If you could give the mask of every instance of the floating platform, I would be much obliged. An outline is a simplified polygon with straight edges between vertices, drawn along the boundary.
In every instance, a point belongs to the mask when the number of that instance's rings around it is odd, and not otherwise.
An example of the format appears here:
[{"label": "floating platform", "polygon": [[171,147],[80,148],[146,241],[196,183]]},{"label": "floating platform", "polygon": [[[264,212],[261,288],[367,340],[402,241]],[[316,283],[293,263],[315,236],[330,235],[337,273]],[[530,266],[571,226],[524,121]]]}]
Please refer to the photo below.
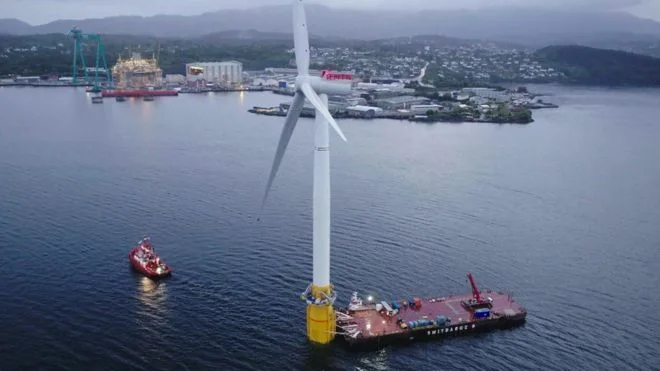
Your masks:
[{"label": "floating platform", "polygon": [[103,97],[116,97],[120,96],[125,97],[145,97],[168,96],[178,96],[178,90],[142,89],[113,89],[111,90],[103,90],[101,93]]},{"label": "floating platform", "polygon": [[487,290],[478,300],[471,294],[455,295],[446,297],[426,298],[414,298],[389,302],[369,302],[364,304],[355,292],[349,306],[337,310],[337,333],[351,346],[379,347],[396,343],[409,343],[415,341],[450,337],[467,334],[514,327],[524,324],[528,312],[507,293]]}]

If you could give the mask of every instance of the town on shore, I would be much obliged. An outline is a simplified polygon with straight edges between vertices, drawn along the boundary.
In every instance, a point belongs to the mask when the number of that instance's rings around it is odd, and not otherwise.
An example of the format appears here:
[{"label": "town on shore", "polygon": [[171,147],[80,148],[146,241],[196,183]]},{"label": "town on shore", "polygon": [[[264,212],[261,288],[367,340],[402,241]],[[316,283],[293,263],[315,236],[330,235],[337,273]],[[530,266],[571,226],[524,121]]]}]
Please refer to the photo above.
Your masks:
[{"label": "town on shore", "polygon": [[[508,75],[507,85],[514,81],[525,83],[548,82],[561,77],[561,73],[534,60],[530,54],[508,49],[489,43],[480,43],[463,47],[441,47],[430,42],[423,41],[396,52],[389,52],[386,45],[369,50],[344,47],[311,47],[313,74],[319,75],[330,72],[325,78],[339,79],[352,86],[352,94],[348,96],[329,96],[329,110],[335,118],[349,117],[368,119],[384,118],[428,122],[462,122],[531,123],[533,109],[557,107],[522,87],[506,89],[490,82],[494,76]],[[191,52],[185,44],[158,44],[145,47],[139,52],[126,45],[118,58],[108,61],[113,64],[108,68],[104,55],[96,55],[96,66],[72,55],[69,46],[62,41],[52,45],[37,44],[30,47],[6,47],[1,56],[6,60],[25,58],[30,60],[52,55],[51,61],[63,57],[74,61],[69,73],[55,72],[30,75],[6,74],[0,77],[0,86],[89,86],[88,91],[100,94],[93,102],[98,103],[105,97],[121,98],[118,92],[134,89],[149,90],[171,90],[174,94],[154,94],[155,96],[226,91],[271,91],[276,94],[294,95],[295,61],[291,50],[286,50],[284,57],[272,51],[279,59],[288,61],[288,66],[259,68],[251,61],[246,61],[240,51],[236,50],[236,59],[216,58],[210,55],[204,60],[175,65],[163,55]],[[249,110],[256,114],[285,116],[289,105],[284,103],[276,107],[255,107]],[[306,105],[301,116],[315,116],[315,110]],[[153,95],[148,92],[140,92],[140,97]],[[167,60],[165,68],[161,66],[161,60]]]},{"label": "town on shore", "polygon": [[[329,109],[334,118],[349,118],[374,119],[381,118],[405,120],[420,122],[458,122],[527,123],[533,122],[531,109],[558,107],[531,93],[524,87],[509,89],[497,87],[475,87],[455,89],[439,89],[423,82],[428,65],[417,68],[410,66],[410,72],[417,75],[410,78],[372,77],[367,80],[355,76],[353,71],[313,70],[309,73],[325,78],[337,80],[353,86],[349,96],[329,96]],[[103,96],[122,98],[123,94],[116,93],[137,90],[156,93],[162,90],[172,91],[174,96],[180,93],[197,93],[240,91],[271,91],[276,94],[293,96],[295,92],[295,68],[266,68],[261,71],[243,71],[243,63],[236,61],[208,62],[195,62],[186,64],[185,74],[168,74],[164,76],[155,58],[143,58],[140,53],[133,52],[130,58],[119,59],[112,69],[88,67],[78,75],[70,76],[49,75],[45,76],[18,76],[0,79],[0,86],[25,86],[46,87],[89,86],[88,91],[98,93],[101,97],[92,97],[93,102],[98,103]],[[276,116],[286,116],[288,103],[283,103],[276,107],[254,107],[248,111],[257,114]],[[301,113],[302,117],[315,117],[314,108],[306,105]]]}]

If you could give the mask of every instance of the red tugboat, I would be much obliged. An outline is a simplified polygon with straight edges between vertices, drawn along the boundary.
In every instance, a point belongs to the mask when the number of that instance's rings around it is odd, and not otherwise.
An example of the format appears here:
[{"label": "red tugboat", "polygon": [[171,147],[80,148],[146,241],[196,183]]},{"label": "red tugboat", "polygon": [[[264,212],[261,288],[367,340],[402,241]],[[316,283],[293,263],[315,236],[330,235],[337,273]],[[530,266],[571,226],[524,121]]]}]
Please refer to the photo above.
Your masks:
[{"label": "red tugboat", "polygon": [[133,268],[150,278],[159,278],[167,276],[171,274],[172,270],[166,263],[162,261],[158,255],[157,256],[148,236],[139,241],[137,246],[130,251],[128,257]]},{"label": "red tugboat", "polygon": [[413,297],[403,300],[374,302],[370,296],[365,304],[355,292],[349,305],[337,311],[337,331],[349,345],[356,346],[379,347],[393,343],[407,343],[423,339],[442,338],[517,326],[525,322],[527,313],[526,309],[514,301],[510,294],[488,290],[481,292],[477,287],[473,277],[468,272],[468,279],[472,288],[472,294],[453,295],[444,297],[428,298]]}]

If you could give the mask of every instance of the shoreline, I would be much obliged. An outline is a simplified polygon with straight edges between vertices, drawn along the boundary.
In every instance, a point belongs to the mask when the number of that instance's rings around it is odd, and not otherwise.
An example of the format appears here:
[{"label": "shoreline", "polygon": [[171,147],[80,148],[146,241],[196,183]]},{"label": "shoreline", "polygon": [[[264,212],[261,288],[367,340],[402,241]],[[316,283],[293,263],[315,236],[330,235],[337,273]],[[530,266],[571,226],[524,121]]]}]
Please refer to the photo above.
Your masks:
[{"label": "shoreline", "polygon": [[[492,117],[487,111],[482,111],[480,116],[476,110],[478,106],[473,106],[472,110],[460,113],[440,110],[435,114],[415,112],[407,110],[388,110],[366,114],[343,108],[331,112],[335,119],[351,118],[365,120],[383,119],[398,120],[431,124],[432,123],[460,123],[469,122],[507,124],[528,124],[535,121],[530,113],[524,117],[513,117],[507,112],[503,115]],[[230,93],[235,92],[270,92],[280,95],[291,95],[286,92],[259,86],[260,87],[226,88],[181,89],[177,92],[181,94]],[[0,87],[71,87],[75,88],[89,86],[81,84],[74,85],[69,83],[1,83]],[[279,106],[271,107],[261,107],[257,106],[247,110],[249,113],[271,116],[286,117],[287,107]],[[535,101],[516,106],[511,110],[526,110],[530,112],[537,109],[560,108],[556,104],[540,101]],[[315,112],[303,111],[300,117],[315,118]],[[535,96],[542,96],[535,94],[531,94]]]},{"label": "shoreline", "polygon": [[[450,120],[444,120],[440,118],[436,118],[411,114],[405,114],[397,113],[385,114],[372,117],[355,116],[347,113],[339,111],[332,114],[333,118],[338,119],[376,120],[380,119],[384,119],[405,121],[431,124],[438,123],[451,123],[455,124],[468,123],[481,123],[504,124],[512,124],[525,125],[535,121],[533,118],[528,121],[521,122],[519,121],[499,121],[491,119],[472,119]],[[266,116],[286,117],[286,112],[276,107],[255,107],[246,111],[254,114]],[[315,113],[302,112],[299,117],[306,118],[315,118]]]}]

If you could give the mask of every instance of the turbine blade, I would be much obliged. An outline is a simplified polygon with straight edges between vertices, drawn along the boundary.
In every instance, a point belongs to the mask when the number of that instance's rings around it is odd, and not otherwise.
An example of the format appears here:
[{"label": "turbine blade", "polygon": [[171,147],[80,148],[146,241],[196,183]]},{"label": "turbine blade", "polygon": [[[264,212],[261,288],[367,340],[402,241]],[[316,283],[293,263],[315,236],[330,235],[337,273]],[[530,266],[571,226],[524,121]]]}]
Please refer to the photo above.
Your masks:
[{"label": "turbine blade", "polygon": [[271,169],[266,189],[262,202],[261,209],[263,210],[267,197],[274,180],[291,137],[304,104],[304,96],[300,93],[296,93],[288,111],[283,129],[282,130],[278,145]]},{"label": "turbine blade", "polygon": [[310,55],[308,34],[305,10],[302,3],[302,0],[294,0],[293,17],[293,31],[295,56],[298,73],[300,75],[305,75],[309,74]]},{"label": "turbine blade", "polygon": [[305,95],[306,98],[310,101],[317,111],[321,113],[340,137],[345,141],[347,140],[342,131],[334,119],[331,115],[328,109],[322,102],[320,98],[313,89],[310,84],[304,83],[301,87],[301,89]]}]

